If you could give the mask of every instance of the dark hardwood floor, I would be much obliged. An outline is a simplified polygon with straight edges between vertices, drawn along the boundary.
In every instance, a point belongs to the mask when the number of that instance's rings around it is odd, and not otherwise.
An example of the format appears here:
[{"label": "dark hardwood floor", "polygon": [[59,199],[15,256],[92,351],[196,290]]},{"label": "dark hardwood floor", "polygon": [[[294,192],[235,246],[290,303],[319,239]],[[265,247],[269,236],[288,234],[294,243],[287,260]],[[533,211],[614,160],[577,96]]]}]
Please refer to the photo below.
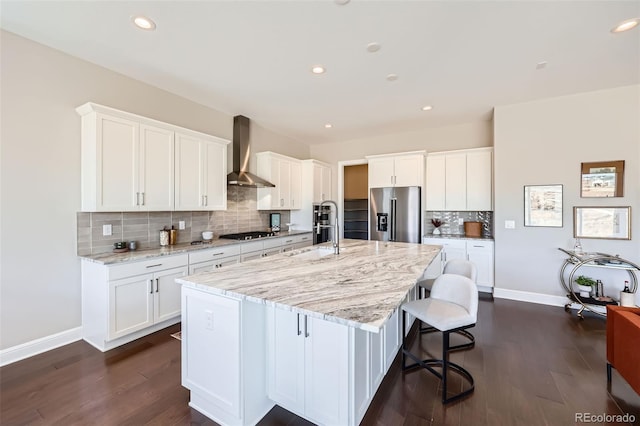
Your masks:
[{"label": "dark hardwood floor", "polygon": [[[605,414],[632,414],[640,425],[640,398],[614,370],[611,389],[607,389],[606,374],[605,319],[589,315],[582,321],[560,308],[503,300],[481,300],[477,327],[470,329],[478,341],[474,349],[453,354],[452,359],[470,370],[476,381],[476,391],[464,400],[444,406],[440,403],[439,382],[436,377],[423,370],[402,374],[398,357],[377,393],[363,421],[362,425],[574,425],[576,413]],[[187,405],[189,394],[180,384],[180,342],[169,336],[180,328],[174,326],[103,354],[82,341],[0,368],[0,425],[210,425],[214,423]],[[309,423],[277,406],[261,421],[260,425],[301,425]],[[440,350],[439,334],[431,334],[414,341],[414,347],[437,356]]]}]

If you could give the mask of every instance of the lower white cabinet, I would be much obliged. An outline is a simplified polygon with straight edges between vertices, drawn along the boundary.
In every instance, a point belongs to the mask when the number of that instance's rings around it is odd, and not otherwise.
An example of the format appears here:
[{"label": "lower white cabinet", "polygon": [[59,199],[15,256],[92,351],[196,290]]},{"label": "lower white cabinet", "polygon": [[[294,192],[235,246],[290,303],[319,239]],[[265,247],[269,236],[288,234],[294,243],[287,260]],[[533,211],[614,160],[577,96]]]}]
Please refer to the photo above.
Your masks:
[{"label": "lower white cabinet", "polygon": [[82,262],[82,309],[83,339],[99,349],[105,351],[180,321],[180,298],[181,286],[175,282],[176,278],[186,276],[188,272],[188,259],[186,255],[167,256],[145,261],[113,265],[105,265],[87,261]]},{"label": "lower white cabinet", "polygon": [[264,305],[184,287],[182,291],[182,385],[191,391],[189,405],[220,424],[229,425],[243,425],[256,424],[275,404],[266,397],[265,368],[265,342]]},{"label": "lower white cabinet", "polygon": [[298,235],[287,237],[280,238],[283,241],[282,246],[282,252],[286,252],[303,248],[308,247],[313,245],[313,239],[311,234],[304,234],[302,235]]},{"label": "lower white cabinet", "polygon": [[387,370],[385,348],[394,353],[391,359],[395,358],[398,348],[398,323],[396,314],[394,323],[388,327],[395,332],[392,345],[386,346],[385,333],[386,327],[378,334],[283,309],[268,306],[267,311],[267,391],[269,398],[279,405],[319,425],[357,425],[361,421]]},{"label": "lower white cabinet", "polygon": [[479,240],[471,239],[467,240],[450,238],[423,238],[423,244],[436,245],[440,245],[443,247],[440,258],[441,262],[441,268],[439,272],[440,274],[447,260],[460,259],[469,260],[475,263],[477,268],[477,278],[476,282],[479,287],[485,287],[489,288],[494,286],[494,242],[490,240]]},{"label": "lower white cabinet", "polygon": [[240,245],[236,244],[235,245],[223,246],[205,250],[200,250],[189,253],[189,274],[194,274],[209,271],[240,262]]},{"label": "lower white cabinet", "polygon": [[300,414],[315,423],[334,425],[348,423],[349,367],[349,327],[283,309],[269,308],[267,318],[268,346],[268,395],[275,402],[287,409]]}]

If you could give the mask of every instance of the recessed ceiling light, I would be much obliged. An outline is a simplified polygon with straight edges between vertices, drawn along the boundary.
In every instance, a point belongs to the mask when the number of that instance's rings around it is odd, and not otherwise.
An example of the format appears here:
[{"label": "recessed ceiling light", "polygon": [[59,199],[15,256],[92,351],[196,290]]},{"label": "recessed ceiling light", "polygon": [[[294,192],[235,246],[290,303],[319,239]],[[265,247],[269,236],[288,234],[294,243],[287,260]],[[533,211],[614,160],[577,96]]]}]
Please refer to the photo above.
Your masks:
[{"label": "recessed ceiling light", "polygon": [[332,124],[328,123],[323,126],[328,129],[333,127]]},{"label": "recessed ceiling light", "polygon": [[611,30],[612,33],[619,33],[627,31],[632,29],[640,24],[640,18],[635,18],[633,19],[625,20],[612,29]]},{"label": "recessed ceiling light", "polygon": [[145,30],[149,30],[151,31],[156,29],[156,25],[154,21],[144,16],[136,16],[132,17],[132,19],[133,23],[139,28]]},{"label": "recessed ceiling light", "polygon": [[546,67],[548,63],[545,61],[543,61],[536,64],[536,69],[542,69]]},{"label": "recessed ceiling light", "polygon": [[388,74],[386,78],[389,81],[396,81],[398,78],[398,76],[399,75],[391,73],[393,74]]},{"label": "recessed ceiling light", "polygon": [[338,5],[346,5],[351,0],[334,0],[334,4],[335,3]]},{"label": "recessed ceiling light", "polygon": [[380,50],[381,46],[380,44],[376,42],[372,42],[367,45],[367,51],[371,53],[372,53],[376,52]]},{"label": "recessed ceiling light", "polygon": [[326,71],[324,67],[319,65],[315,65],[317,66],[312,67],[311,71],[315,74],[322,74]]},{"label": "recessed ceiling light", "polygon": [[430,105],[425,105],[427,106],[423,106],[422,109],[424,111],[429,111],[433,109],[434,108]]}]

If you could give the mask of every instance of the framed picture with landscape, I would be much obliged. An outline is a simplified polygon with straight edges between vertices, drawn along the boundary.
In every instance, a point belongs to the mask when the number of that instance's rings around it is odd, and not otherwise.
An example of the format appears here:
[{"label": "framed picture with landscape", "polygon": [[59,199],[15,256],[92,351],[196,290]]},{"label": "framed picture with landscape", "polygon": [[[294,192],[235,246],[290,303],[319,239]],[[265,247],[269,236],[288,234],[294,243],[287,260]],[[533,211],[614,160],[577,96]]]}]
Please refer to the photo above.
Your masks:
[{"label": "framed picture with landscape", "polygon": [[631,240],[631,207],[574,207],[574,238],[580,238],[613,239],[627,240]]},{"label": "framed picture with landscape", "polygon": [[530,185],[524,186],[525,210],[524,225],[534,227],[563,227],[563,202],[562,198],[563,194],[563,186],[559,184],[555,185]]},{"label": "framed picture with landscape", "polygon": [[585,198],[589,197],[593,198],[602,197],[623,197],[623,186],[624,160],[620,161],[597,162],[581,163],[581,197]]}]

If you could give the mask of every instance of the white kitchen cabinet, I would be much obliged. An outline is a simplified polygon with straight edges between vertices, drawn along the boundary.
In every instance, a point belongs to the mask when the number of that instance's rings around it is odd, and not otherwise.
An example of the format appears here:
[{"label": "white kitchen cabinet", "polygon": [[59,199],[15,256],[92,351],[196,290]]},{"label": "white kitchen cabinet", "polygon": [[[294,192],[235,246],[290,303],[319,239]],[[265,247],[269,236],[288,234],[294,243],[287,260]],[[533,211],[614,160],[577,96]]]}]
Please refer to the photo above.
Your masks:
[{"label": "white kitchen cabinet", "polygon": [[189,405],[220,424],[231,425],[243,425],[256,424],[275,404],[266,397],[264,305],[245,301],[225,296],[212,294],[191,288],[182,288],[182,336],[181,347],[182,369],[182,385],[191,391]]},{"label": "white kitchen cabinet", "polygon": [[256,154],[257,162],[257,174],[261,177],[274,184],[274,188],[258,188],[258,210],[293,210],[301,208],[301,190],[302,186],[301,177],[301,165],[299,160],[271,152],[262,152]]},{"label": "white kitchen cabinet", "polygon": [[[81,117],[81,211],[173,211],[176,205],[176,180],[175,135],[179,134],[218,144],[205,151],[201,159],[186,146],[182,165],[188,163],[182,169],[184,184],[178,187],[186,201],[179,208],[193,210],[200,209],[188,199],[202,195],[210,210],[226,208],[226,149],[227,141],[187,129],[93,103],[87,103],[75,109]],[[189,182],[191,171],[198,176]],[[203,180],[201,185],[196,182],[201,176]],[[203,186],[207,192],[200,195]],[[199,192],[195,196],[190,192]]]},{"label": "white kitchen cabinet", "polygon": [[426,209],[433,211],[492,211],[492,148],[480,148],[476,149],[435,153],[428,153],[426,163]]},{"label": "white kitchen cabinet", "polygon": [[187,210],[191,211],[204,210],[226,210],[227,194],[226,172],[227,166],[227,145],[225,140],[205,140],[199,137],[176,132],[175,139],[176,165],[175,190],[175,210]]},{"label": "white kitchen cabinet", "polygon": [[189,274],[192,274],[209,271],[240,262],[240,244],[232,244],[234,245],[223,246],[210,249],[196,251],[189,253]]},{"label": "white kitchen cabinet", "polygon": [[244,262],[274,255],[282,252],[282,245],[284,242],[284,238],[271,238],[263,240],[247,242],[240,244],[241,262]]},{"label": "white kitchen cabinet", "polygon": [[467,240],[466,245],[467,259],[475,263],[477,267],[477,285],[485,287],[494,287],[494,241],[481,241]]},{"label": "white kitchen cabinet", "polygon": [[466,164],[467,174],[467,178],[466,182],[467,188],[467,210],[478,211],[493,211],[492,185],[493,179],[493,148],[486,148],[467,152]]},{"label": "white kitchen cabinet", "polygon": [[370,188],[378,187],[409,186],[424,186],[424,151],[384,155],[367,156],[368,162],[368,176]]},{"label": "white kitchen cabinet", "polygon": [[180,321],[180,286],[175,282],[176,278],[186,276],[188,272],[188,256],[184,254],[157,258],[144,261],[110,265],[106,265],[84,260],[81,265],[82,273],[82,311],[83,339],[99,349],[105,351]]},{"label": "white kitchen cabinet", "polygon": [[114,115],[92,112],[82,117],[82,161],[81,165],[82,211],[110,211],[171,210],[173,206],[173,188],[169,183],[173,181],[173,133],[164,129],[140,123],[130,119]]},{"label": "white kitchen cabinet", "polygon": [[302,161],[303,167],[303,179],[307,186],[307,189],[310,185],[312,188],[312,196],[310,202],[313,203],[319,203],[325,200],[332,200],[332,170],[330,165],[316,160],[311,159]]},{"label": "white kitchen cabinet", "polygon": [[[460,259],[469,260],[475,263],[477,270],[477,277],[476,284],[479,286],[480,290],[491,291],[490,288],[494,286],[494,242],[489,240],[470,239],[466,240],[449,238],[423,238],[423,244],[436,245],[444,246],[440,257],[441,267],[437,274],[441,273],[444,268],[446,261],[454,259]],[[429,278],[435,278],[434,275]]]},{"label": "white kitchen cabinet", "polygon": [[300,414],[316,423],[330,425],[348,424],[349,378],[349,328],[340,324],[277,308],[268,308],[267,325],[268,378],[267,383],[268,395],[275,402],[287,409]]},{"label": "white kitchen cabinet", "polygon": [[313,242],[312,234],[311,233],[307,234],[302,234],[284,237],[281,238],[282,244],[282,252],[286,252],[312,246]]}]

